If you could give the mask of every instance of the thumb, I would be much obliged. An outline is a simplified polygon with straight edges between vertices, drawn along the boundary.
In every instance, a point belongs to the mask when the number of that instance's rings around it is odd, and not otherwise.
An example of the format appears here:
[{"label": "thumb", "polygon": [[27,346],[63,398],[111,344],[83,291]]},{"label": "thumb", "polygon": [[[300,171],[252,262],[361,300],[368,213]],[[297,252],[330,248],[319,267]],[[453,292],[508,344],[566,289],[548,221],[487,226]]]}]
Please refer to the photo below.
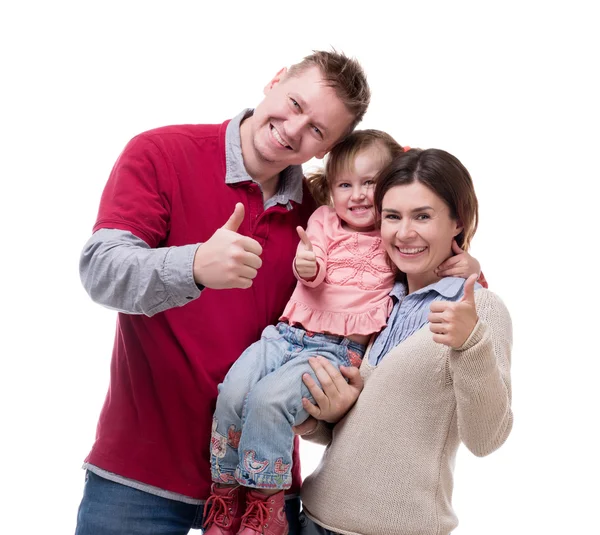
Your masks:
[{"label": "thumb", "polygon": [[362,391],[364,384],[363,379],[360,373],[359,369],[353,366],[349,367],[345,366],[340,366],[340,371],[343,376],[348,380],[348,384],[358,390]]},{"label": "thumb", "polygon": [[307,251],[311,251],[312,253],[313,249],[312,244],[309,238],[304,229],[300,226],[298,226],[296,230],[301,240]]},{"label": "thumb", "polygon": [[245,213],[245,209],[243,203],[237,203],[233,213],[225,224],[224,224],[222,228],[230,231],[237,232],[244,218]]},{"label": "thumb", "polygon": [[460,302],[464,302],[475,305],[474,290],[474,285],[477,280],[478,276],[477,274],[471,274],[465,283],[464,288],[464,292]]},{"label": "thumb", "polygon": [[456,240],[453,240],[452,245],[452,250],[456,256],[457,255],[464,253],[464,251],[458,244]]}]

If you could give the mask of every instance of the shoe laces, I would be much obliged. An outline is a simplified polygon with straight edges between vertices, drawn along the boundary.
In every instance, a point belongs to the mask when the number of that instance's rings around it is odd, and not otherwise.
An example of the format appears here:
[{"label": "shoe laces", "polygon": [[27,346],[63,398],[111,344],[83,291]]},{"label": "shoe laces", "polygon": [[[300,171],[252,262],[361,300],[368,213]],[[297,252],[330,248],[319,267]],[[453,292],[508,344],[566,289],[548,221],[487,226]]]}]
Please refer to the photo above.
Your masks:
[{"label": "shoe laces", "polygon": [[231,523],[229,511],[233,501],[233,497],[229,495],[225,496],[211,494],[205,503],[205,518],[203,520],[203,528],[206,528],[213,524],[214,524],[223,529],[227,529]]},{"label": "shoe laces", "polygon": [[267,504],[267,502],[273,503],[273,500],[264,500],[248,494],[247,497],[247,502],[246,511],[242,517],[242,521],[241,526],[250,528],[257,531],[262,532],[263,527],[267,527],[267,523],[271,510]]}]

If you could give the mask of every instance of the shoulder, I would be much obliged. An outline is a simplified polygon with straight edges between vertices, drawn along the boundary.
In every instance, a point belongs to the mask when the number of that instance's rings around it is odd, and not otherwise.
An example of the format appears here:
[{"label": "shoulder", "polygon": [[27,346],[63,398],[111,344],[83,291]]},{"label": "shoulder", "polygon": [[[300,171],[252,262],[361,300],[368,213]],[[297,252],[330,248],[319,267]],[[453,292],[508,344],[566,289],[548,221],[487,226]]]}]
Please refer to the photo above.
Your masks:
[{"label": "shoulder", "polygon": [[207,161],[213,160],[217,162],[225,159],[222,140],[224,133],[220,130],[223,125],[191,125],[179,125],[165,126],[142,132],[130,140],[123,152],[134,157],[138,156],[161,157],[166,160],[176,162],[180,161],[185,162],[191,158],[195,159],[200,158]]},{"label": "shoulder", "polygon": [[475,290],[474,294],[477,307],[488,308],[498,307],[507,310],[506,306],[502,299],[497,294],[490,290],[483,287]]},{"label": "shoulder", "polygon": [[191,141],[196,141],[208,138],[217,138],[219,135],[223,126],[218,124],[185,124],[179,125],[164,126],[146,131],[135,137],[157,143],[180,141],[179,142]]},{"label": "shoulder", "polygon": [[502,299],[496,293],[484,288],[474,291],[475,301],[478,316],[484,321],[489,324],[496,324],[506,329],[512,330],[510,314],[507,307]]},{"label": "shoulder", "polygon": [[324,223],[333,221],[337,217],[334,211],[331,207],[323,205],[317,208],[312,214],[309,223],[311,221]]}]

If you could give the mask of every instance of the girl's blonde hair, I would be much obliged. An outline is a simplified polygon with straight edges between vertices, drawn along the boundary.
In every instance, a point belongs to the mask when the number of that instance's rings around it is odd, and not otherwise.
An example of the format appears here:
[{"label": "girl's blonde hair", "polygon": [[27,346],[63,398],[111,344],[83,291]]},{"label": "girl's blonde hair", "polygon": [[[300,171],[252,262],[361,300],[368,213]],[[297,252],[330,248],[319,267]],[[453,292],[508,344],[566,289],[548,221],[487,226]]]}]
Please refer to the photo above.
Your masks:
[{"label": "girl's blonde hair", "polygon": [[374,146],[381,146],[387,153],[387,158],[382,162],[384,166],[398,155],[404,153],[404,148],[399,144],[387,133],[379,130],[367,129],[355,131],[335,146],[328,155],[325,167],[307,175],[307,184],[318,206],[331,204],[331,191],[333,182],[341,173],[351,171],[354,165],[354,160],[361,151]]}]

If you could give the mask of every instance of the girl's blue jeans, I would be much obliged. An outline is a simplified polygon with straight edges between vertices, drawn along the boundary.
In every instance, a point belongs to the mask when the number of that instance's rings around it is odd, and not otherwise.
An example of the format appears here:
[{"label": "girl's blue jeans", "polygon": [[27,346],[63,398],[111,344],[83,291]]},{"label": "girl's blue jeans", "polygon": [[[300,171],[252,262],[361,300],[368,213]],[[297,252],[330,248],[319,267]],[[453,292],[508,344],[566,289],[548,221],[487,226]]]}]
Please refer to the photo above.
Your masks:
[{"label": "girl's blue jeans", "polygon": [[337,367],[358,365],[364,354],[365,347],[343,337],[310,332],[282,323],[264,329],[261,339],[247,349],[234,364],[221,384],[214,415],[211,442],[211,468],[213,481],[232,484],[236,482],[249,487],[272,489],[283,489],[291,487],[291,471],[294,433],[291,427],[305,421],[309,416],[301,402],[303,397],[314,401],[302,379],[303,374],[309,373],[318,384],[317,379],[307,359],[319,355],[327,359]]}]

